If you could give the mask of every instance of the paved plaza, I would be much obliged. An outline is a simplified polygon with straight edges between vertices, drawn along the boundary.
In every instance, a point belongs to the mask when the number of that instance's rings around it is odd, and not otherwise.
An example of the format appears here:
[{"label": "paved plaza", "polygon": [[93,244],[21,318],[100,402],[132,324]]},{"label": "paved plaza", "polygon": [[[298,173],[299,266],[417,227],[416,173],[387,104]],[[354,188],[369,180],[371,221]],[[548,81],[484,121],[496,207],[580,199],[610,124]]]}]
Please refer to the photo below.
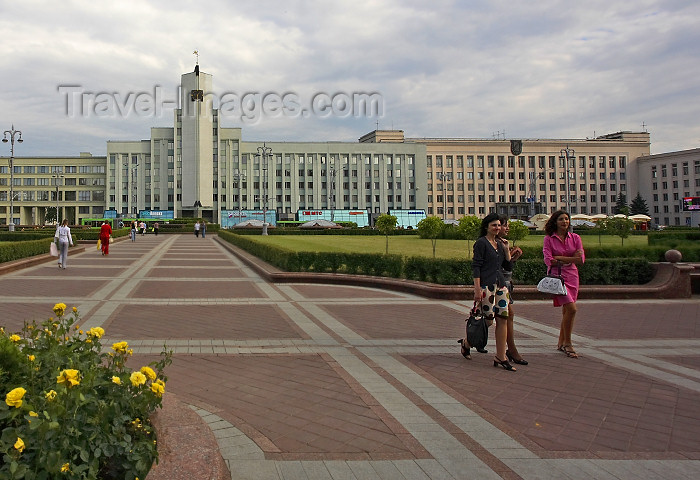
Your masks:
[{"label": "paved plaza", "polygon": [[105,345],[125,339],[134,350],[132,369],[156,358],[165,343],[175,352],[166,391],[195,410],[213,432],[233,479],[538,479],[700,479],[700,298],[673,300],[580,301],[574,340],[580,359],[571,359],[555,349],[561,312],[546,301],[516,302],[517,344],[530,364],[513,373],[493,366],[493,331],[488,354],[473,353],[471,362],[460,355],[456,339],[462,336],[470,302],[433,300],[395,291],[339,285],[271,284],[262,279],[212,235],[204,239],[188,235],[149,235],[113,244],[107,258],[92,247],[69,257],[67,270],[59,270],[54,261],[0,276],[1,323],[10,331],[21,329],[23,319],[46,319],[57,301],[80,308],[83,329],[101,325],[106,331]]}]

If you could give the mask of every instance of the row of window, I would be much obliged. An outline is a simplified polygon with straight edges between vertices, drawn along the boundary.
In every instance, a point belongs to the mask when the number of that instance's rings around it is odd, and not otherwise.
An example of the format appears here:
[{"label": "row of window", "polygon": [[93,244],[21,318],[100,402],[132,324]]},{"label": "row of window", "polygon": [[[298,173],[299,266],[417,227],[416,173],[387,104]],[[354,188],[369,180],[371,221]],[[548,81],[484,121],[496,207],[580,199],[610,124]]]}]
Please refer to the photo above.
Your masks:
[{"label": "row of window", "polygon": [[[39,166],[31,165],[17,166],[17,165],[12,168],[14,174],[18,174],[22,173],[27,174],[65,174],[70,173],[105,174],[105,167],[101,165],[61,166]],[[0,174],[5,174],[9,173],[9,166],[0,166]]]},{"label": "row of window", "polygon": [[[455,172],[457,180],[468,179],[466,180],[497,179],[505,179],[506,172],[490,172],[474,172]],[[543,180],[547,178],[553,180],[557,178],[556,172],[550,171],[548,175],[543,172],[530,172],[529,179],[531,180],[538,179]],[[445,172],[436,172],[436,179],[440,182],[445,183],[452,180],[453,176],[453,172],[443,173]],[[600,172],[598,176],[599,180],[610,180],[614,181],[618,179],[617,172]],[[560,171],[558,175],[559,179],[565,179],[567,175],[565,171]],[[586,172],[579,172],[578,178],[581,180],[586,180]],[[509,180],[515,180],[515,172],[507,172]],[[595,172],[589,172],[588,178],[595,181],[596,177]],[[518,172],[518,179],[522,180],[525,179],[525,172]],[[571,180],[575,180],[576,176],[575,172],[569,172],[568,176]],[[619,172],[619,180],[625,180],[626,176],[625,172]],[[427,172],[427,179],[432,180],[433,176],[432,172]]]},{"label": "row of window", "polygon": [[[569,191],[588,191],[617,191],[617,184],[577,184],[573,183],[568,186]],[[480,183],[476,184],[476,189],[473,183],[467,183],[467,191],[497,191],[516,191],[516,184],[498,184],[496,189],[496,184],[488,184],[488,188],[484,183]],[[435,190],[432,184],[427,184],[427,191],[443,191],[443,184],[437,184]],[[527,189],[524,183],[517,184],[517,191],[526,191]],[[547,190],[547,185],[540,183],[537,187],[538,191],[543,191]],[[557,184],[552,182],[549,186],[549,191],[557,191]],[[458,182],[457,187],[457,191],[464,191],[464,184]],[[567,191],[566,184],[559,184],[559,191]],[[454,184],[447,184],[445,190],[448,191],[453,191]],[[626,185],[621,183],[620,190],[626,192]]]},{"label": "row of window", "polygon": [[[683,179],[683,188],[690,188],[690,179]],[[672,188],[677,189],[679,188],[680,183],[675,179],[672,183]],[[662,189],[667,191],[668,187],[668,182],[663,180],[662,185]],[[658,182],[652,182],[652,190],[658,190]],[[700,187],[700,178],[696,178],[694,182],[696,187]]]},{"label": "row of window", "polygon": [[[72,191],[68,190],[60,190],[58,193],[58,200],[68,201],[91,202],[89,201],[100,202],[105,202],[105,190]],[[56,190],[51,190],[47,191],[43,190],[26,190],[22,191],[14,191],[14,201],[56,201]],[[0,191],[0,201],[9,201],[9,191]]]},{"label": "row of window", "polygon": [[[593,195],[588,196],[584,195],[577,196],[570,194],[569,199],[572,204],[578,201],[582,203],[590,202],[595,204],[598,200],[602,203],[610,202],[615,204],[617,200],[617,195],[599,195],[601,196]],[[486,195],[457,195],[457,203],[464,203],[465,197],[468,203],[474,203],[476,199],[480,203],[485,203]],[[434,195],[428,195],[428,204],[437,203],[442,203],[446,200],[448,204],[454,202],[454,195],[435,195],[435,202],[433,202]],[[509,195],[506,200],[506,195],[498,195],[498,203],[506,203],[504,202],[514,203],[518,201],[523,203],[527,201],[526,195],[520,195],[518,200],[516,200],[517,195]],[[566,203],[566,195],[549,195],[549,202],[555,203],[559,197],[559,202]],[[488,203],[496,203],[496,195],[488,195]],[[539,195],[539,203],[547,203],[547,195]]]},{"label": "row of window", "polygon": [[[599,213],[606,214],[613,213],[615,207],[611,206],[600,206],[600,208],[593,206],[589,209],[586,207],[577,208],[576,206],[570,206],[570,213],[574,214],[578,213],[594,215]],[[487,207],[470,207],[458,206],[456,209],[458,215],[477,215],[482,216],[486,215]],[[434,215],[443,216],[447,211],[447,215],[455,215],[455,208],[449,205],[446,209],[441,206],[435,207],[429,206],[427,209],[427,215]],[[496,213],[496,207],[488,207],[489,213]],[[550,213],[553,213],[557,207],[550,207]]]},{"label": "row of window", "polygon": [[[689,175],[689,162],[684,162],[681,164],[682,174],[685,175]],[[678,176],[678,164],[672,162],[671,167],[671,176],[675,177]],[[696,160],[694,163],[694,172],[696,175],[700,175],[700,160]],[[651,174],[652,178],[658,178],[658,173],[657,166],[652,164],[651,169]],[[667,165],[661,165],[661,177],[667,177]]]},{"label": "row of window", "polygon": [[[100,177],[90,178],[60,178],[60,179],[48,177],[21,177],[21,178],[12,178],[12,186],[56,186],[58,180],[58,185],[74,186],[78,185],[85,186],[105,186],[105,179]],[[5,177],[0,179],[0,186],[5,186],[9,184],[9,178]]]},{"label": "row of window", "polygon": [[[616,165],[620,168],[626,168],[626,156],[578,156],[578,168],[584,169],[588,163],[588,168],[595,168],[604,169],[607,163],[609,169],[615,169]],[[478,169],[485,167],[490,168],[506,168],[506,155],[466,155],[466,168],[472,168],[476,165]],[[566,168],[566,158],[561,156],[527,156],[527,166],[534,170],[536,163],[540,169],[555,168],[558,163],[559,168]],[[463,168],[465,164],[465,157],[457,154],[455,163],[452,155],[446,155],[443,163],[443,155],[435,155],[435,167],[439,168],[443,167],[452,168],[456,162],[457,168]],[[516,162],[516,156],[507,156],[507,168],[515,168]],[[518,168],[525,168],[526,156],[518,156],[517,161]],[[576,168],[576,156],[569,158],[568,167]],[[427,164],[429,168],[433,166],[433,155],[427,155]]]}]

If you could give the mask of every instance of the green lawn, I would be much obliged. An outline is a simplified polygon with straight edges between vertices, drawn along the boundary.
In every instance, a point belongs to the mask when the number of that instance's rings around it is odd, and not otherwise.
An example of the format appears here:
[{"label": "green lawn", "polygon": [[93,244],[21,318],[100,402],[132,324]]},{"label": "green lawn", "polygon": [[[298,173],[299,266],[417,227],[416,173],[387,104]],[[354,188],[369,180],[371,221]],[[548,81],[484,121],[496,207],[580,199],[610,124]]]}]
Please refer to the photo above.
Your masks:
[{"label": "green lawn", "polygon": [[[385,236],[307,235],[275,235],[263,236],[249,236],[253,240],[297,251],[336,252],[375,253],[385,253]],[[389,253],[407,256],[421,256],[432,257],[432,245],[429,239],[421,239],[416,236],[389,236]],[[440,258],[471,258],[471,241],[469,251],[465,240],[444,240],[438,239],[436,246],[436,256]],[[543,236],[532,235],[516,243],[522,246],[542,246]],[[647,236],[630,236],[625,241],[625,245],[634,246],[647,245]],[[622,243],[619,237],[602,236],[601,241],[604,246],[618,246]],[[599,246],[599,240],[598,236],[583,235],[584,246]]]}]

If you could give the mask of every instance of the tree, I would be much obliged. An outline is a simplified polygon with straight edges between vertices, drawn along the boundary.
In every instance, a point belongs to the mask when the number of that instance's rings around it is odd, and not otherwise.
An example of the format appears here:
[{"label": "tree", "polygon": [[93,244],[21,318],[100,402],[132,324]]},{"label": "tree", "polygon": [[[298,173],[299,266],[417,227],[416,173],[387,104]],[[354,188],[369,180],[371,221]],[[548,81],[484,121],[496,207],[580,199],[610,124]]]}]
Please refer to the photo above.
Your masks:
[{"label": "tree", "polygon": [[433,249],[433,257],[437,256],[435,252],[437,238],[442,232],[444,224],[443,220],[438,217],[432,216],[425,218],[418,223],[417,227],[420,238],[428,238],[431,240]]},{"label": "tree", "polygon": [[626,196],[621,193],[619,193],[617,198],[615,207],[614,208],[614,212],[617,214],[621,214],[628,215],[629,213],[629,208],[626,201]]},{"label": "tree", "polygon": [[620,236],[623,246],[624,244],[624,239],[629,236],[634,227],[634,221],[627,218],[610,217],[610,218],[603,220],[603,228],[608,234]]},{"label": "tree", "polygon": [[516,241],[523,239],[529,235],[529,228],[522,222],[518,220],[514,220],[509,222],[509,228],[508,239],[512,241],[513,245],[515,245]]},{"label": "tree", "polygon": [[392,215],[386,214],[382,214],[376,219],[375,226],[381,233],[385,235],[386,239],[386,254],[388,254],[388,245],[389,247],[388,239],[389,235],[394,231],[398,222],[397,217]]},{"label": "tree", "polygon": [[481,221],[478,217],[471,215],[473,216],[465,216],[459,219],[459,222],[457,228],[460,233],[467,239],[467,251],[470,252],[471,250],[470,241],[475,241],[479,237],[481,225]]},{"label": "tree", "polygon": [[645,200],[638,191],[636,198],[635,197],[630,205],[630,212],[632,215],[639,214],[649,215],[649,210]]}]

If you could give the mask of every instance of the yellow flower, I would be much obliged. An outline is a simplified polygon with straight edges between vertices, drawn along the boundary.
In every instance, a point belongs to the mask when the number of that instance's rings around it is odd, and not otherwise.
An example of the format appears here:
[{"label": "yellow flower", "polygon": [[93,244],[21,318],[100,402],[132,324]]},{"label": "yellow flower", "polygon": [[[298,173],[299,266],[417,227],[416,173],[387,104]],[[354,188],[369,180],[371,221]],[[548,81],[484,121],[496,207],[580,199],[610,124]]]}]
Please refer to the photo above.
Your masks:
[{"label": "yellow flower", "polygon": [[23,400],[22,400],[27,391],[23,388],[19,387],[14,389],[7,393],[5,401],[8,406],[18,408],[22,406]]},{"label": "yellow flower", "polygon": [[88,336],[92,337],[101,338],[104,334],[105,332],[103,328],[99,327],[92,327],[87,333]]},{"label": "yellow flower", "polygon": [[31,412],[30,410],[29,415],[33,417],[38,417],[38,414],[36,412],[32,411]]},{"label": "yellow flower", "polygon": [[19,335],[15,334],[14,334],[9,337],[9,339],[13,342],[19,342],[21,338]]},{"label": "yellow flower", "polygon": [[14,445],[14,448],[20,452],[21,453],[25,448],[25,444],[22,439],[18,437],[17,440]]},{"label": "yellow flower", "polygon": [[55,314],[59,317],[63,316],[64,313],[66,308],[67,308],[66,304],[62,303],[58,303],[54,305],[53,310]]},{"label": "yellow flower", "polygon": [[118,385],[121,385],[121,381],[120,377],[116,376],[113,376],[112,378],[112,382]]},{"label": "yellow flower", "polygon": [[140,372],[135,372],[130,375],[130,380],[133,386],[138,386],[144,384],[146,381],[146,376]]},{"label": "yellow flower", "polygon": [[113,350],[118,353],[127,353],[128,345],[128,343],[124,341],[121,342],[113,343],[112,348]]},{"label": "yellow flower", "polygon": [[79,380],[80,371],[73,369],[64,369],[61,373],[57,378],[57,384],[66,383],[70,387],[75,386],[80,384],[80,378]]},{"label": "yellow flower", "polygon": [[75,307],[72,307],[72,309],[73,313],[77,313],[78,310],[77,307],[73,306]]},{"label": "yellow flower", "polygon": [[151,386],[151,390],[156,396],[160,398],[163,394],[165,389],[163,385],[157,383],[153,383]]},{"label": "yellow flower", "polygon": [[140,369],[140,372],[144,374],[148,379],[152,381],[156,379],[156,375],[154,371],[149,367],[145,366]]},{"label": "yellow flower", "polygon": [[61,472],[64,473],[69,471],[70,465],[69,463],[64,463],[61,468]]},{"label": "yellow flower", "polygon": [[55,399],[57,395],[57,392],[53,390],[51,390],[45,394],[45,398],[49,401],[51,401]]},{"label": "yellow flower", "polygon": [[128,356],[132,356],[133,354],[133,349],[128,349],[126,352]]},{"label": "yellow flower", "polygon": [[35,360],[35,356],[30,354],[29,356],[28,354],[28,358],[30,362],[33,362]]}]

